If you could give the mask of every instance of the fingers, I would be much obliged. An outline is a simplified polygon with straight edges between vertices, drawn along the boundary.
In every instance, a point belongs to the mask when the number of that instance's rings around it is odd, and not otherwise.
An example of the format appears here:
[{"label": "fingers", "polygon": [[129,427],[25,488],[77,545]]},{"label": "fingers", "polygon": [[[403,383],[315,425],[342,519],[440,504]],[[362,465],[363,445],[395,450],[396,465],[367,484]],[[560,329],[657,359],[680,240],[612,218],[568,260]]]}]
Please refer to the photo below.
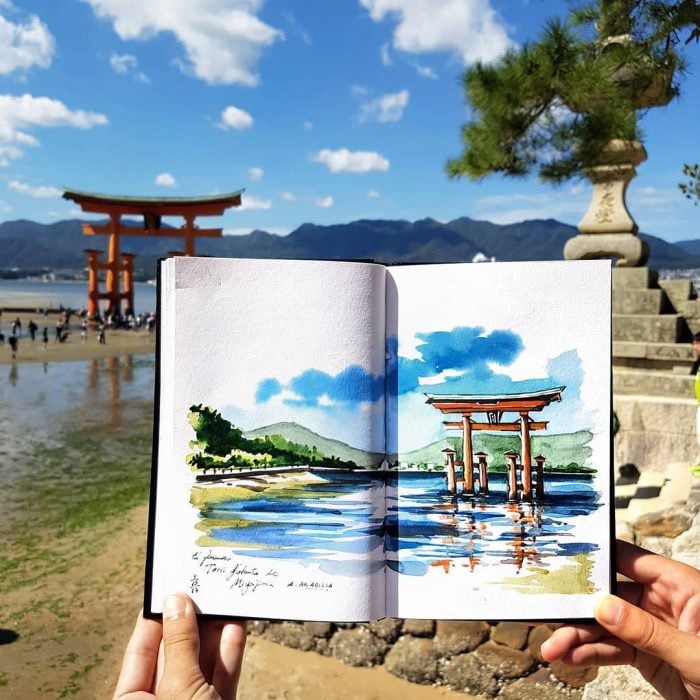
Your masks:
[{"label": "fingers", "polygon": [[122,666],[114,695],[115,700],[123,698],[131,693],[146,692],[151,692],[153,688],[156,664],[162,633],[162,628],[159,621],[144,619],[140,613],[137,622],[124,654]]},{"label": "fingers", "polygon": [[553,632],[551,636],[541,645],[541,653],[546,662],[550,662],[562,660],[569,653],[571,649],[595,642],[604,636],[604,631],[599,627],[592,625],[577,625],[575,626],[567,626],[559,628]]},{"label": "fingers", "polygon": [[700,573],[692,567],[652,553],[647,550],[618,539],[616,543],[617,551],[617,568],[620,573],[633,580],[643,584],[650,583],[666,576],[671,577],[687,577],[688,581],[693,581],[692,586],[697,586],[700,579]]},{"label": "fingers", "polygon": [[635,648],[659,658],[679,670],[687,667],[689,658],[696,654],[700,643],[696,637],[680,631],[645,611],[615,596],[606,596],[598,602],[595,611],[595,616],[598,623],[614,636]]},{"label": "fingers", "polygon": [[246,640],[246,621],[238,621],[225,624],[221,631],[220,638],[219,654],[212,679],[212,683],[223,699],[235,698],[242,665]]},{"label": "fingers", "polygon": [[166,697],[191,697],[203,686],[207,685],[199,666],[199,635],[197,621],[193,605],[189,597],[183,594],[176,594],[167,597],[164,602],[163,617],[164,672],[158,691]]}]

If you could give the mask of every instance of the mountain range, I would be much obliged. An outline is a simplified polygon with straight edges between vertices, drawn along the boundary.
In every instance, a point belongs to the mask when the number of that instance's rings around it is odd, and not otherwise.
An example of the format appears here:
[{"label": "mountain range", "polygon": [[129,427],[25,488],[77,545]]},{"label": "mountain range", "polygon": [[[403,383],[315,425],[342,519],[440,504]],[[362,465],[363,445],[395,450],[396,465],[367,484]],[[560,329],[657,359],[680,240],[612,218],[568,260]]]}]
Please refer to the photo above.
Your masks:
[{"label": "mountain range", "polygon": [[[412,222],[401,220],[362,220],[326,226],[305,223],[284,237],[257,229],[246,235],[197,240],[196,248],[199,255],[227,257],[305,259],[353,259],[392,263],[448,262],[471,261],[479,252],[488,258],[509,261],[562,259],[564,243],[579,232],[575,227],[552,219],[535,220],[503,225],[463,217],[444,223],[429,218]],[[86,263],[85,248],[106,249],[107,236],[83,236],[81,220],[74,219],[44,225],[26,219],[0,223],[0,270],[84,270]],[[182,248],[182,239],[167,235],[171,228],[164,226],[162,237],[122,237],[121,242],[122,252],[136,253],[134,268],[139,277],[154,277],[156,260]],[[651,246],[650,266],[654,268],[681,268],[700,267],[700,240],[683,241],[673,244],[647,234],[639,234]]]}]

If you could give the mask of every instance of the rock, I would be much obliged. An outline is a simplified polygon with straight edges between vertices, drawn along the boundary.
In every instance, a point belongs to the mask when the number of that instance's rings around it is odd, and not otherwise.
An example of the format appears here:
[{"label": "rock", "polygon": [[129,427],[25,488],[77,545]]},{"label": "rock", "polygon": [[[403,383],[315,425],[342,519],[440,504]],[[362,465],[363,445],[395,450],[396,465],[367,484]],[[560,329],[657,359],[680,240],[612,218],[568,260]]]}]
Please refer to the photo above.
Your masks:
[{"label": "rock", "polygon": [[560,662],[552,662],[550,665],[550,672],[559,680],[574,688],[582,688],[588,683],[596,678],[598,671],[598,666],[580,667],[576,667],[568,666]]},{"label": "rock", "polygon": [[540,650],[542,643],[550,637],[553,631],[548,625],[538,625],[530,629],[527,645],[528,650],[539,663],[544,663]]},{"label": "rock", "polygon": [[247,629],[248,633],[253,635],[262,636],[269,623],[265,620],[248,620],[247,625]]},{"label": "rock", "polygon": [[487,622],[472,622],[439,620],[436,624],[436,630],[434,639],[435,649],[440,656],[452,656],[473,650],[489,637],[490,627]]},{"label": "rock", "polygon": [[622,520],[617,520],[615,524],[615,534],[616,538],[633,544],[635,543],[635,535],[634,530],[631,524]]},{"label": "rock", "polygon": [[491,629],[491,639],[496,642],[514,649],[523,649],[526,645],[530,628],[528,625],[517,622],[501,622]]},{"label": "rock", "polygon": [[517,678],[526,675],[535,665],[535,659],[529,651],[522,651],[514,649],[489,641],[477,648],[475,654],[481,662],[490,666],[497,677],[506,679]]},{"label": "rock", "polygon": [[347,664],[353,666],[372,666],[381,664],[388,646],[385,641],[376,637],[365,627],[359,627],[352,629],[342,629],[337,631],[330,640],[329,647],[332,655]]},{"label": "rock", "polygon": [[675,539],[672,546],[672,558],[676,560],[687,564],[696,568],[700,568],[700,525],[695,525]]},{"label": "rock", "polygon": [[647,537],[639,536],[637,542],[638,545],[643,548],[660,555],[670,557],[671,555],[673,540],[667,537]]},{"label": "rock", "polygon": [[489,697],[495,697],[499,691],[499,684],[488,667],[481,663],[472,653],[458,655],[443,661],[440,668],[440,676],[442,683],[455,690],[474,695],[483,695]]},{"label": "rock", "polygon": [[[506,700],[542,700],[567,700],[578,699],[582,697],[583,691],[579,689],[575,690],[565,686],[552,677],[547,668],[542,668],[531,675],[508,684],[501,691],[499,698]],[[611,694],[610,698],[620,697]]]},{"label": "rock", "polygon": [[316,645],[316,641],[312,634],[305,628],[303,623],[285,622],[279,623],[269,623],[262,636],[266,639],[285,646],[302,650],[307,651],[314,649]]},{"label": "rock", "polygon": [[388,618],[384,618],[384,619],[371,622],[368,627],[372,633],[381,639],[383,639],[392,644],[400,635],[402,627],[402,622],[400,619]]},{"label": "rock", "polygon": [[638,537],[666,537],[675,538],[689,528],[692,523],[692,516],[682,508],[678,507],[674,507],[660,512],[642,514],[633,524],[634,529]]},{"label": "rock", "polygon": [[323,622],[305,622],[304,625],[308,632],[315,637],[328,639],[333,631],[333,626],[331,623]]},{"label": "rock", "polygon": [[597,678],[588,684],[583,691],[583,700],[609,700],[613,698],[634,698],[634,700],[657,700],[661,697],[642,677],[637,670],[629,666],[613,666],[600,668]]},{"label": "rock", "polygon": [[415,683],[426,684],[432,684],[437,679],[438,673],[437,657],[431,640],[404,635],[397,641],[386,656],[385,665],[388,671],[397,676]]},{"label": "rock", "polygon": [[404,619],[403,628],[404,633],[409,634],[415,637],[433,637],[435,630],[435,620]]},{"label": "rock", "polygon": [[330,643],[328,639],[316,637],[315,640],[315,646],[314,650],[317,654],[325,656],[330,656],[331,652],[330,647]]}]

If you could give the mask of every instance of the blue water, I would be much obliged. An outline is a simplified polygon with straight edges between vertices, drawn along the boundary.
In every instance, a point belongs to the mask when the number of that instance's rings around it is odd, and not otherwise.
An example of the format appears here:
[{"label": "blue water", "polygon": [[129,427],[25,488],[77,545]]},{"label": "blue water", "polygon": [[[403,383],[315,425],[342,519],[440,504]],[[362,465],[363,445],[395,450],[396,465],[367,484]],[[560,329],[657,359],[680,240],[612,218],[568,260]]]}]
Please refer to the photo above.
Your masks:
[{"label": "blue water", "polygon": [[[13,306],[13,300],[21,300],[23,307],[26,301],[37,308],[57,309],[62,305],[66,308],[80,309],[87,306],[87,281],[55,281],[23,280],[0,280],[0,308]],[[156,286],[145,283],[134,283],[134,302],[137,313],[154,311],[156,307]]]},{"label": "blue water", "polygon": [[[323,571],[358,575],[382,566],[383,562],[375,556],[373,561],[358,559],[357,555],[385,550],[388,567],[405,574],[422,575],[432,566],[447,566],[456,559],[467,560],[473,569],[493,563],[510,564],[518,571],[525,560],[545,565],[548,558],[592,552],[598,547],[575,533],[573,518],[590,514],[599,507],[599,498],[588,475],[546,475],[546,496],[541,501],[514,503],[507,500],[505,474],[490,474],[490,493],[484,497],[453,496],[447,491],[445,476],[432,473],[350,473],[316,472],[324,481],[304,487],[302,499],[298,485],[276,488],[273,494],[266,490],[204,508],[202,514],[204,530],[216,538],[231,543],[232,551],[250,556],[317,563]],[[230,527],[232,517],[244,521],[244,526]],[[386,487],[387,514],[380,507]]]}]

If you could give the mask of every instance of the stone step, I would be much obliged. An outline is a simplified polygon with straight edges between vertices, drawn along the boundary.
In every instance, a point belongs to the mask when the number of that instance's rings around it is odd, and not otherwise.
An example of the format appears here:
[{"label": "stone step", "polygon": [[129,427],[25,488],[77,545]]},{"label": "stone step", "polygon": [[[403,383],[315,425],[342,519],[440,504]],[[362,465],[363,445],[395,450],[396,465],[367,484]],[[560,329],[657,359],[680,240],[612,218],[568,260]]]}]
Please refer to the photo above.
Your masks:
[{"label": "stone step", "polygon": [[613,393],[620,395],[638,395],[672,397],[693,399],[695,378],[689,374],[681,374],[644,369],[640,369],[625,367],[613,366]]},{"label": "stone step", "polygon": [[633,463],[643,472],[647,469],[666,469],[670,461],[682,461],[687,465],[696,464],[698,455],[695,426],[697,404],[692,394],[684,398],[636,395],[632,394],[627,395],[618,393],[613,396],[613,406],[620,424],[620,430],[614,440],[616,464]]},{"label": "stone step", "polygon": [[658,288],[658,272],[646,267],[614,267],[612,270],[612,290],[633,289],[653,289]]},{"label": "stone step", "polygon": [[665,293],[662,289],[642,289],[638,290],[626,289],[619,289],[612,292],[612,310],[613,314],[629,315],[650,315],[675,312]]},{"label": "stone step", "polygon": [[658,360],[665,360],[670,362],[687,363],[692,363],[693,359],[692,349],[690,343],[661,343],[621,341],[613,341],[613,357],[644,358]]},{"label": "stone step", "polygon": [[685,340],[684,333],[685,325],[677,314],[654,315],[633,315],[613,314],[612,323],[612,336],[614,341],[642,342],[653,343],[675,343],[681,340]]},{"label": "stone step", "polygon": [[674,309],[680,312],[681,307],[687,302],[695,297],[692,282],[688,279],[676,279],[674,280],[662,280],[657,283],[665,293]]}]

